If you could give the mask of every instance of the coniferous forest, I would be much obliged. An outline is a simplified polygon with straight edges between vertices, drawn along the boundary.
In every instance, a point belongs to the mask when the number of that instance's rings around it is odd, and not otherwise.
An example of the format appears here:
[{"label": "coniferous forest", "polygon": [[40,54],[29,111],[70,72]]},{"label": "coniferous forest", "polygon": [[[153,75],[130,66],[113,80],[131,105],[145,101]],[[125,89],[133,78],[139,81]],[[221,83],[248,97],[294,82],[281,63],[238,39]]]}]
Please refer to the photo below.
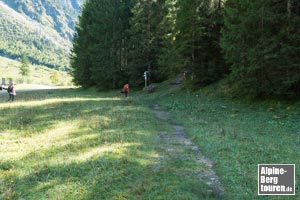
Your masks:
[{"label": "coniferous forest", "polygon": [[100,89],[118,88],[123,84],[128,82],[131,86],[143,86],[143,71],[149,71],[149,82],[155,82],[162,81],[181,73],[185,74],[186,81],[196,89],[222,80],[233,94],[249,95],[258,97],[275,96],[290,96],[295,97],[300,95],[300,1],[294,0],[194,0],[87,0],[84,6],[76,28],[76,32],[73,42],[71,61],[75,83],[86,87],[95,86]]}]

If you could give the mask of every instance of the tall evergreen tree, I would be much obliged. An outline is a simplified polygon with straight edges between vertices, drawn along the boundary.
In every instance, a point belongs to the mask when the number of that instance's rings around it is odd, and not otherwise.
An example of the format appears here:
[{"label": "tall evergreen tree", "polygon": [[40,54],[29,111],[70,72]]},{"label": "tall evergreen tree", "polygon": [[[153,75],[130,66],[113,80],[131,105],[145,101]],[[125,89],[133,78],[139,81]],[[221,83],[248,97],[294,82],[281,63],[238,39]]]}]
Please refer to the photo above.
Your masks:
[{"label": "tall evergreen tree", "polygon": [[24,54],[23,53],[21,60],[20,73],[23,77],[27,77],[29,74],[29,62],[30,64],[28,57]]},{"label": "tall evergreen tree", "polygon": [[72,59],[72,65],[74,72],[75,82],[84,86],[90,86],[94,85],[100,88],[114,88],[118,87],[125,82],[126,75],[123,69],[126,64],[127,66],[127,48],[128,44],[127,39],[127,30],[129,25],[130,9],[130,0],[91,0],[86,2],[82,12],[77,29],[77,35],[74,40],[73,54]]},{"label": "tall evergreen tree", "polygon": [[160,78],[157,72],[157,66],[158,56],[161,52],[162,32],[160,24],[162,21],[165,13],[164,10],[165,9],[163,0],[135,0],[134,6],[132,10],[133,15],[130,21],[131,26],[130,31],[130,44],[131,46],[129,54],[129,68],[128,66],[129,75],[134,85],[141,85],[143,81],[142,75],[144,71],[148,71],[150,75],[150,81],[156,81]]},{"label": "tall evergreen tree", "polygon": [[160,73],[161,77],[164,78],[169,78],[182,72],[182,66],[179,64],[178,60],[180,60],[180,56],[181,56],[177,50],[176,42],[176,38],[178,34],[178,32],[176,29],[176,22],[177,18],[178,6],[177,0],[166,0],[165,3],[165,14],[161,24],[160,25],[162,32],[162,44],[161,42],[162,47],[161,52],[158,57],[158,73]]},{"label": "tall evergreen tree", "polygon": [[182,66],[182,71],[185,71],[191,74],[192,81],[197,85],[206,85],[224,77],[228,70],[225,64],[219,43],[221,26],[223,26],[223,6],[221,1],[211,0],[194,0],[188,1],[182,0],[178,0],[178,9],[176,24],[177,34],[176,38],[177,54],[180,55],[177,61],[179,66]]},{"label": "tall evergreen tree", "polygon": [[297,55],[300,53],[299,14],[300,2],[292,0],[282,1],[276,1],[270,0],[262,1],[256,0],[252,1],[242,0],[228,0],[226,3],[225,26],[222,38],[222,46],[224,50],[227,62],[231,65],[231,77],[236,90],[242,93],[261,96],[276,95],[300,95],[300,61]]},{"label": "tall evergreen tree", "polygon": [[90,32],[89,28],[93,23],[92,15],[93,16],[92,10],[93,6],[92,1],[87,1],[84,5],[82,13],[80,17],[79,16],[79,21],[76,27],[76,33],[73,40],[73,47],[71,57],[71,64],[74,81],[75,84],[80,85],[85,87],[89,87],[95,85],[95,82],[91,78],[92,73],[91,70],[91,62],[89,50],[90,47],[93,43],[93,37]]}]

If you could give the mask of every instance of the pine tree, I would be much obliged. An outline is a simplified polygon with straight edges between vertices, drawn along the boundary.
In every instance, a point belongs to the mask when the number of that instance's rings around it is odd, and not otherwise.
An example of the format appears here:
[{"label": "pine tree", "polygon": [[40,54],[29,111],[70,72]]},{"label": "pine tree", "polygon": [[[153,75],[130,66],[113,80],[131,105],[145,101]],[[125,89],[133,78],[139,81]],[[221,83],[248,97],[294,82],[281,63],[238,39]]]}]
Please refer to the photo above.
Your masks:
[{"label": "pine tree", "polygon": [[93,72],[92,79],[97,82],[98,87],[113,88],[119,87],[123,84],[128,81],[126,77],[127,77],[126,72],[124,69],[127,64],[128,38],[127,34],[127,30],[129,27],[130,7],[130,0],[124,1],[116,0],[110,1],[110,0],[103,4],[97,7],[95,4],[95,14],[94,16],[97,21],[95,24],[95,35],[97,35],[96,40],[91,48],[91,53],[93,65],[92,70]]},{"label": "pine tree", "polygon": [[29,63],[30,63],[28,58],[24,53],[21,58],[20,74],[24,77],[28,77],[29,73]]},{"label": "pine tree", "polygon": [[291,0],[275,2],[271,0],[264,1],[228,0],[226,3],[225,26],[222,37],[222,44],[227,62],[231,65],[231,78],[234,90],[240,93],[256,96],[283,95],[299,95],[300,75],[299,59],[297,55],[300,53],[299,42],[300,42],[299,31],[299,12],[300,2]]},{"label": "pine tree", "polygon": [[200,1],[196,0],[187,1],[183,0],[179,0],[178,5],[179,9],[177,15],[176,25],[177,33],[176,38],[177,54],[181,56],[177,60],[178,66],[182,66],[182,71],[185,71],[191,75],[192,82],[196,85],[206,85],[221,79],[226,74],[228,70],[225,64],[219,43],[220,37],[220,31],[223,24],[223,7],[221,1],[205,0]]},{"label": "pine tree", "polygon": [[82,14],[79,18],[79,21],[76,27],[76,34],[74,35],[72,52],[71,57],[71,63],[73,78],[74,83],[85,87],[89,87],[95,85],[95,82],[91,78],[92,73],[91,70],[91,62],[90,58],[89,49],[92,44],[92,38],[89,32],[89,28],[92,24],[92,17],[93,13],[89,11],[93,8],[92,1],[87,1],[83,8]]},{"label": "pine tree", "polygon": [[130,21],[131,26],[130,29],[130,42],[129,63],[128,70],[130,78],[132,81],[133,85],[142,85],[143,81],[143,76],[144,71],[148,71],[150,76],[150,81],[154,82],[160,79],[160,78],[157,72],[158,66],[157,62],[161,49],[162,38],[163,34],[160,25],[163,19],[165,13],[164,10],[165,9],[163,0],[156,0],[158,1],[150,0],[136,0],[134,6],[132,10],[133,15]]},{"label": "pine tree", "polygon": [[162,78],[166,79],[174,76],[182,72],[182,67],[179,63],[178,60],[180,60],[180,56],[181,56],[177,50],[176,42],[176,38],[178,34],[178,32],[176,29],[176,24],[178,8],[177,0],[166,0],[165,3],[165,14],[161,24],[160,25],[162,32],[162,41],[161,46],[162,46],[160,54],[158,56],[158,72]]},{"label": "pine tree", "polygon": [[127,65],[128,40],[127,31],[129,25],[130,9],[130,0],[98,0],[96,1],[87,1],[83,9],[77,28],[77,34],[74,40],[72,63],[74,79],[77,84],[85,86],[95,86],[99,88],[114,88],[119,87],[125,82],[126,74],[123,67]]}]

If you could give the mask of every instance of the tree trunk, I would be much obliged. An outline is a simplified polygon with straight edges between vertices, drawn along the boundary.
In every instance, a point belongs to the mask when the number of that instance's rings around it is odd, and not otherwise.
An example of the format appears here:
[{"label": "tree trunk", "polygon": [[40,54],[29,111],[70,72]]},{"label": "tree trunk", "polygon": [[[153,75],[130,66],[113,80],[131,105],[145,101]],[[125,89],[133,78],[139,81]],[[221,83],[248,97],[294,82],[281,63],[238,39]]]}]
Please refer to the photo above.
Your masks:
[{"label": "tree trunk", "polygon": [[148,59],[147,60],[148,64],[147,68],[149,69],[146,69],[150,72],[151,71],[150,56],[151,51],[150,53],[151,39],[151,13],[152,15],[151,10],[151,2],[152,1],[148,0],[148,20],[147,20],[148,22],[147,27],[148,43],[148,56],[147,54]]},{"label": "tree trunk", "polygon": [[290,19],[291,15],[291,9],[292,7],[291,0],[287,0],[287,9],[288,15],[288,19]]},{"label": "tree trunk", "polygon": [[264,7],[262,7],[261,10],[262,10],[261,13],[261,23],[262,35],[264,32]]}]

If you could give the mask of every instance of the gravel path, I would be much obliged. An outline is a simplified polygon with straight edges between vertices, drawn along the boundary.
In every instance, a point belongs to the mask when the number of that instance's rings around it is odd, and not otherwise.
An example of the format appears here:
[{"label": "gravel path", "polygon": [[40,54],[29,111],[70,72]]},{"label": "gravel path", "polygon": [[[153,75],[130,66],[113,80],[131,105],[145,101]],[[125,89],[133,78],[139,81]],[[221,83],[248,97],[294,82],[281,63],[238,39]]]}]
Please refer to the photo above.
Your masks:
[{"label": "gravel path", "polygon": [[158,105],[154,105],[153,112],[158,119],[170,124],[173,128],[172,132],[161,131],[159,135],[160,137],[160,146],[163,153],[159,157],[159,161],[156,165],[158,167],[168,160],[179,160],[182,162],[191,163],[195,163],[195,167],[187,167],[183,169],[179,169],[179,174],[183,174],[189,176],[197,177],[200,181],[205,183],[213,188],[213,193],[217,196],[221,197],[224,193],[224,189],[220,182],[219,178],[216,174],[213,169],[213,162],[208,158],[202,154],[198,146],[193,143],[187,136],[183,126],[180,126],[173,123],[168,112],[164,111]]}]

